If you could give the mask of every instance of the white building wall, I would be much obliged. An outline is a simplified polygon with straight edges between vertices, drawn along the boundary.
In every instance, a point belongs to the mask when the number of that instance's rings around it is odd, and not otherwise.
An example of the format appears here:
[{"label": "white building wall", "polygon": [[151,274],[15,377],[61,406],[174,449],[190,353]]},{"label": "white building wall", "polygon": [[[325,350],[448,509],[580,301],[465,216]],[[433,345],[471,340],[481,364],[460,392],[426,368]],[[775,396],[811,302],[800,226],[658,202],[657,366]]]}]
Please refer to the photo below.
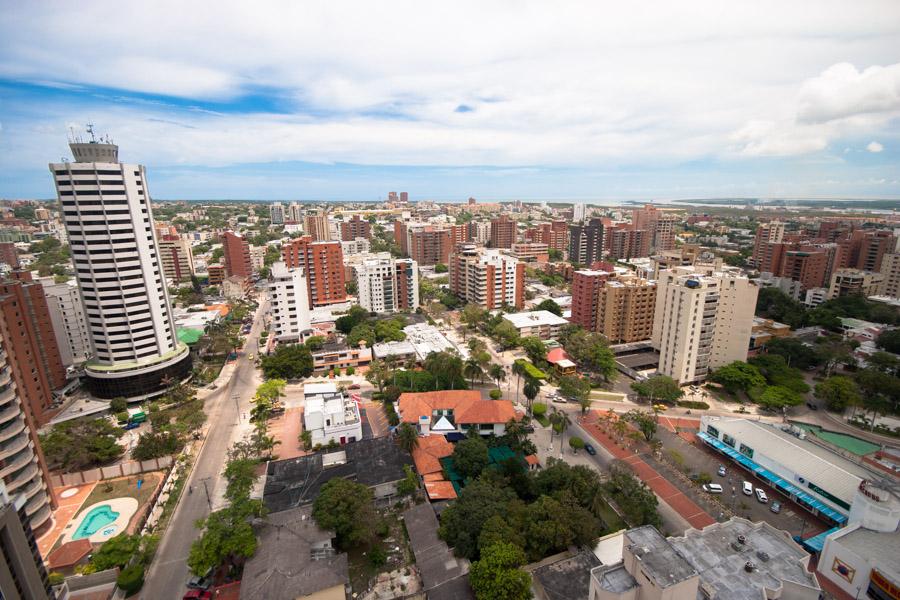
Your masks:
[{"label": "white building wall", "polygon": [[46,297],[54,332],[61,354],[63,364],[67,367],[84,362],[90,358],[91,354],[90,338],[84,310],[77,287],[67,284],[55,284],[42,281]]},{"label": "white building wall", "polygon": [[310,328],[311,321],[308,297],[307,280],[302,268],[288,269],[284,262],[277,262],[272,265],[269,285],[271,304],[271,312],[276,338],[280,341],[295,341],[299,340],[301,332]]}]

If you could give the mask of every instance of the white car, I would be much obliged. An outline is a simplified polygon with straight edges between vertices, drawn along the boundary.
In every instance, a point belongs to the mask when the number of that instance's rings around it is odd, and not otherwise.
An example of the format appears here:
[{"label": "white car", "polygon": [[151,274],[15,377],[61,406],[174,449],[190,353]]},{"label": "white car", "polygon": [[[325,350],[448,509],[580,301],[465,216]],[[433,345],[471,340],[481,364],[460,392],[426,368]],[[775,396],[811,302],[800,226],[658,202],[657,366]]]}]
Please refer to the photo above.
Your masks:
[{"label": "white car", "polygon": [[743,481],[742,488],[742,490],[745,495],[752,496],[753,494],[754,489],[752,483],[748,481]]},{"label": "white car", "polygon": [[766,494],[764,490],[760,488],[756,488],[756,490],[755,490],[757,498],[760,503],[767,503],[768,499]]},{"label": "white car", "polygon": [[722,485],[714,483],[710,483],[702,486],[703,490],[709,493],[714,494],[721,494],[723,491]]}]

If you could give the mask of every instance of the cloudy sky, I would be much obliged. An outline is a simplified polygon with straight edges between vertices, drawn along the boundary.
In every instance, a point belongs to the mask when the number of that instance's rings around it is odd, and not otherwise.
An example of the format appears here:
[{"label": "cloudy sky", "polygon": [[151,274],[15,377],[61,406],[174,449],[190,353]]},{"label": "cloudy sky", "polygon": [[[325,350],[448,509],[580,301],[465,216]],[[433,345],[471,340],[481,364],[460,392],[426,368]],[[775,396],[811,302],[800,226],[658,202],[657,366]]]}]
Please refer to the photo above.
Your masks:
[{"label": "cloudy sky", "polygon": [[67,132],[90,122],[120,145],[120,159],[148,165],[152,196],[162,199],[221,198],[376,200],[391,190],[408,190],[414,199],[498,198],[615,200],[748,196],[900,197],[900,3],[895,0],[708,2],[535,1],[285,2],[29,2],[0,0],[0,197],[52,197],[53,191],[46,163],[68,156]]}]

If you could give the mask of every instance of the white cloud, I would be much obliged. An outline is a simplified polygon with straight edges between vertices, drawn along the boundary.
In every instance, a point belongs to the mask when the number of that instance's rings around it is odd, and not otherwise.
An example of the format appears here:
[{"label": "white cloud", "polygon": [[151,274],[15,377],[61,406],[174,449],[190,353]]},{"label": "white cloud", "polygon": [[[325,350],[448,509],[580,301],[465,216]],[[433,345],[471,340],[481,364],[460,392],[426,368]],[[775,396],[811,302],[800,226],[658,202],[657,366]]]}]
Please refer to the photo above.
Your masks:
[{"label": "white cloud", "polygon": [[871,141],[866,147],[867,150],[872,153],[879,153],[883,151],[884,147],[882,144],[876,141]]}]

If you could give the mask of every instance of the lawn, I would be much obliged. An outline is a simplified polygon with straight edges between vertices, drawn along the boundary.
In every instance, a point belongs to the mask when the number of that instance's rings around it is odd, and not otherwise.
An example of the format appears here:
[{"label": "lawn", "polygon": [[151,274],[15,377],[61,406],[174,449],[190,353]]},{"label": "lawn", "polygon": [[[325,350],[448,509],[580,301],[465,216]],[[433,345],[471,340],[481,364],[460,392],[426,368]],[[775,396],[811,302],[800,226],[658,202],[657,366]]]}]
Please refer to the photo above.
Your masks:
[{"label": "lawn", "polygon": [[547,427],[551,425],[549,418],[545,415],[534,415],[533,418],[539,422],[542,426]]},{"label": "lawn", "polygon": [[599,507],[599,516],[607,526],[607,533],[611,533],[619,531],[623,529],[627,529],[627,526],[617,514],[609,505],[604,498],[604,500],[601,507]]},{"label": "lawn", "polygon": [[[118,479],[100,481],[94,488],[92,492],[82,505],[86,507],[95,503],[121,497],[131,497],[138,500],[139,506],[143,506],[151,497],[161,478],[161,474],[156,471]],[[144,479],[140,489],[136,488],[138,479]]]}]

